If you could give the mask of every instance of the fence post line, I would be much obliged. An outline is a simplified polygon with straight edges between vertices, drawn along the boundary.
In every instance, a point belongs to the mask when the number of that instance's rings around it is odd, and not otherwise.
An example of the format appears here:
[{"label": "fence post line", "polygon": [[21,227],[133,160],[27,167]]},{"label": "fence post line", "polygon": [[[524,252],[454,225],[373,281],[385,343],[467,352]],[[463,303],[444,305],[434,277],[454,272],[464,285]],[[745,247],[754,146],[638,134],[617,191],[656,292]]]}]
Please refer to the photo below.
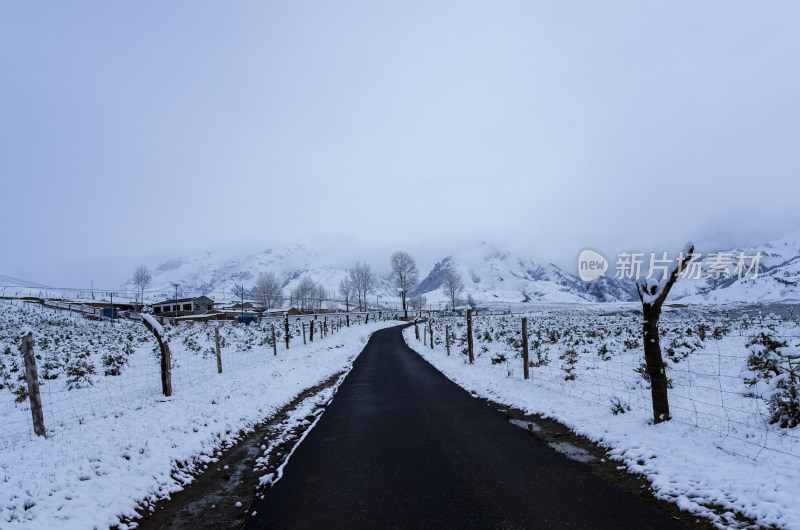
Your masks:
[{"label": "fence post line", "polygon": [[433,349],[434,347],[434,337],[432,323],[434,322],[431,320],[429,320],[430,341],[430,348]]},{"label": "fence post line", "polygon": [[215,346],[217,365],[218,372],[219,374],[223,373],[220,345],[219,327],[215,327]]},{"label": "fence post line", "polygon": [[419,340],[420,338],[417,321],[415,320],[414,324],[415,332],[416,339]]},{"label": "fence post line", "polygon": [[289,333],[290,335],[290,330],[288,314],[285,318],[285,339],[286,347],[287,351],[289,348],[290,340]]},{"label": "fence post line", "polygon": [[272,339],[274,355],[277,356],[277,348],[276,337],[275,326],[273,322],[271,326],[272,335]]},{"label": "fence post line", "polygon": [[427,345],[427,329],[426,331],[423,327],[423,333],[422,331],[423,339],[423,345]]},{"label": "fence post line", "polygon": [[308,344],[307,343],[306,340],[306,329],[305,322],[301,320],[301,324],[303,336],[304,345]]},{"label": "fence post line", "polygon": [[314,338],[314,320],[310,321],[310,327],[309,334],[310,342],[313,342]]},{"label": "fence post line", "polygon": [[349,329],[350,326],[350,321],[349,312],[346,316],[346,324]]},{"label": "fence post line", "polygon": [[29,399],[31,410],[33,425],[35,434],[46,438],[46,433],[43,418],[43,414],[36,361],[33,349],[33,344],[32,333],[29,332],[22,337],[20,348],[24,358]]},{"label": "fence post line", "polygon": [[469,363],[474,364],[473,340],[472,333],[472,309],[467,309],[467,323],[468,347]]},{"label": "fence post line", "polygon": [[525,380],[529,379],[529,350],[528,345],[527,322],[527,317],[522,317],[522,347],[523,369],[523,375]]},{"label": "fence post line", "polygon": [[445,341],[446,345],[447,355],[450,356],[450,346],[449,329],[449,325],[447,325],[445,329],[446,333]]}]

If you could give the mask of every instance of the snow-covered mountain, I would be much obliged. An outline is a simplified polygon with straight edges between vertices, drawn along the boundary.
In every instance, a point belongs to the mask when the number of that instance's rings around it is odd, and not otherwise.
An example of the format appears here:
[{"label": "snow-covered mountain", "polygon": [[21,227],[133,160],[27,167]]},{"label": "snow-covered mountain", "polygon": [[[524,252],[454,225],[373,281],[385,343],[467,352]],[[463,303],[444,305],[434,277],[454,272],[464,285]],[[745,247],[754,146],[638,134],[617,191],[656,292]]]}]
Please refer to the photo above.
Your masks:
[{"label": "snow-covered mountain", "polygon": [[601,278],[593,282],[583,282],[576,276],[551,263],[543,265],[499,249],[483,241],[474,248],[453,254],[439,261],[411,294],[425,294],[429,302],[437,304],[448,299],[441,290],[446,272],[451,269],[459,273],[466,287],[460,297],[465,298],[470,295],[480,305],[494,305],[545,302],[565,303],[633,300],[636,295],[632,284],[611,278]]},{"label": "snow-covered mountain", "polygon": [[[581,281],[576,275],[552,263],[543,264],[518,256],[485,242],[444,257],[428,272],[420,271],[421,281],[410,295],[424,294],[430,307],[445,307],[447,298],[441,289],[446,271],[453,269],[461,275],[466,288],[459,298],[466,299],[469,295],[481,306],[521,306],[540,303],[573,303],[638,301],[633,281],[614,279],[614,262],[606,276],[590,282]],[[152,296],[171,296],[174,292],[173,283],[179,283],[184,294],[207,294],[217,300],[232,299],[231,290],[236,284],[251,288],[260,272],[269,270],[277,275],[287,295],[305,276],[311,278],[332,294],[348,271],[346,267],[329,265],[325,257],[300,244],[243,252],[227,256],[210,252],[202,252],[172,259],[153,269]],[[751,274],[740,280],[736,277],[713,279],[706,276],[710,253],[718,251],[700,248],[703,276],[698,279],[681,279],[670,293],[670,300],[695,303],[723,303],[800,302],[800,234],[754,247],[722,250],[732,258],[731,273],[740,253],[750,257],[760,253],[759,276],[753,279]],[[379,298],[382,304],[399,304],[398,293],[387,271],[376,270],[379,274],[376,290],[369,296]],[[134,290],[130,280],[122,288]]]},{"label": "snow-covered mountain", "polygon": [[[698,279],[681,279],[675,286],[670,296],[671,299],[695,303],[729,303],[740,302],[749,303],[800,302],[800,237],[795,236],[787,237],[753,247],[738,248],[727,250],[705,252],[701,258],[703,276]],[[730,257],[730,277],[721,276],[717,279],[708,277],[709,263],[718,252],[724,254],[726,259]],[[740,280],[734,270],[741,254],[745,257],[744,264],[748,269],[753,263],[753,257],[760,253],[757,269],[758,275],[753,278],[755,269],[749,272],[745,269]]]}]

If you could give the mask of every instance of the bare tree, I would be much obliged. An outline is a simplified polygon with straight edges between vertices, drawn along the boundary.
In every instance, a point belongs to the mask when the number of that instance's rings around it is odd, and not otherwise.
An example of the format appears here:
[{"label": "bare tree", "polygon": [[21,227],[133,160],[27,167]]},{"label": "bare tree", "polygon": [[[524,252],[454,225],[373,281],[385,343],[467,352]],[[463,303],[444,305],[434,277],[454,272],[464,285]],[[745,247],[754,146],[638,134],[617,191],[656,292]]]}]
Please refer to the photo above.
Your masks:
[{"label": "bare tree", "polygon": [[265,309],[270,309],[274,307],[279,307],[283,301],[283,292],[280,283],[274,273],[270,271],[266,271],[259,274],[254,286],[251,290],[251,295],[259,301],[260,301]]},{"label": "bare tree", "polygon": [[391,257],[391,265],[394,276],[396,286],[401,290],[402,306],[405,312],[405,317],[408,318],[406,296],[408,291],[415,286],[418,280],[418,270],[414,259],[407,253],[403,251],[397,251]]},{"label": "bare tree", "polygon": [[342,299],[346,306],[346,311],[350,312],[349,311],[349,306],[352,302],[352,298],[354,290],[350,276],[346,276],[340,280],[338,288],[341,295]]},{"label": "bare tree", "polygon": [[133,277],[133,281],[137,288],[137,296],[141,302],[142,307],[144,304],[144,291],[150,284],[152,280],[152,276],[148,269],[145,265],[139,265],[135,270]]},{"label": "bare tree", "polygon": [[693,244],[688,243],[677,259],[670,267],[665,276],[660,282],[655,278],[650,278],[642,282],[636,281],[637,291],[643,306],[643,333],[645,362],[650,380],[654,420],[655,424],[670,420],[670,413],[668,399],[668,381],[660,348],[658,322],[660,318],[662,305],[681,272],[692,256],[694,248]]},{"label": "bare tree", "polygon": [[366,309],[367,305],[367,294],[374,291],[375,277],[369,265],[366,263],[357,262],[354,267],[350,271],[350,280],[357,294],[359,310]]},{"label": "bare tree", "polygon": [[410,298],[409,303],[411,309],[417,311],[421,311],[426,306],[427,300],[424,295],[417,295]]},{"label": "bare tree", "polygon": [[455,311],[456,306],[457,296],[463,292],[465,288],[464,283],[459,273],[452,269],[448,269],[444,275],[444,280],[441,288],[451,301],[453,311]]},{"label": "bare tree", "polygon": [[297,308],[302,311],[315,309],[315,300],[317,296],[319,287],[312,279],[306,276],[298,284],[292,291],[292,299],[299,307]]}]

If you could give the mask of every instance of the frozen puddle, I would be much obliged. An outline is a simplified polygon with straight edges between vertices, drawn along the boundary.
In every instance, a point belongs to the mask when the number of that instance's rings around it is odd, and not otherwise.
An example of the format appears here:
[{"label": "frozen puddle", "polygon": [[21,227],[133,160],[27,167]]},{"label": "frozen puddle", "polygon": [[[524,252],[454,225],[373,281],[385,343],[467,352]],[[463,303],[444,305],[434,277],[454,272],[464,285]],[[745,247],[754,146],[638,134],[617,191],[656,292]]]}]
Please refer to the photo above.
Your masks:
[{"label": "frozen puddle", "polygon": [[[597,459],[587,451],[566,441],[552,442],[547,441],[547,445],[560,453],[573,460],[585,463],[591,463]],[[534,422],[514,419],[509,419],[511,423],[532,433],[537,433],[542,432],[542,428]]]},{"label": "frozen puddle", "polygon": [[548,445],[552,448],[566,456],[566,457],[579,462],[588,463],[595,461],[595,457],[593,456],[587,451],[568,442],[549,442]]},{"label": "frozen puddle", "polygon": [[541,432],[542,429],[536,424],[532,422],[521,420],[513,419],[509,419],[510,422],[515,425],[531,432]]}]

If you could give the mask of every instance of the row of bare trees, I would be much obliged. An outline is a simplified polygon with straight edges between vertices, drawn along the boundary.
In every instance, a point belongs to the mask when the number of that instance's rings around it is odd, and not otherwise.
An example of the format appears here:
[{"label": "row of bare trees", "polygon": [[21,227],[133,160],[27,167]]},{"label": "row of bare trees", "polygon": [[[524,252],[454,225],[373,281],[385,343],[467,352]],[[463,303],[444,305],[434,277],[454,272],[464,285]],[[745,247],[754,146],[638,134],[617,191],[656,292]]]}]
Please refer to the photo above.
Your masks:
[{"label": "row of bare trees", "polygon": [[[348,312],[353,307],[360,311],[368,309],[367,296],[375,292],[377,285],[377,277],[367,262],[358,261],[339,282],[331,294],[321,285],[308,277],[302,278],[298,285],[290,291],[288,298],[290,304],[302,310],[317,310],[322,308],[323,301],[330,300],[343,304]],[[419,282],[419,272],[414,258],[406,251],[398,251],[392,254],[390,261],[394,285],[398,290],[406,318],[409,308],[417,311],[423,309],[427,301],[424,295],[409,296]],[[282,306],[287,298],[283,285],[273,271],[263,271],[258,276],[253,287],[249,291],[238,284],[233,291],[238,296],[252,298],[267,310]],[[459,301],[458,297],[464,290],[464,281],[455,269],[450,268],[445,271],[441,289],[447,295],[454,311]],[[152,275],[145,265],[138,265],[132,278],[137,290],[137,303],[144,305],[144,292],[152,282]]]}]

